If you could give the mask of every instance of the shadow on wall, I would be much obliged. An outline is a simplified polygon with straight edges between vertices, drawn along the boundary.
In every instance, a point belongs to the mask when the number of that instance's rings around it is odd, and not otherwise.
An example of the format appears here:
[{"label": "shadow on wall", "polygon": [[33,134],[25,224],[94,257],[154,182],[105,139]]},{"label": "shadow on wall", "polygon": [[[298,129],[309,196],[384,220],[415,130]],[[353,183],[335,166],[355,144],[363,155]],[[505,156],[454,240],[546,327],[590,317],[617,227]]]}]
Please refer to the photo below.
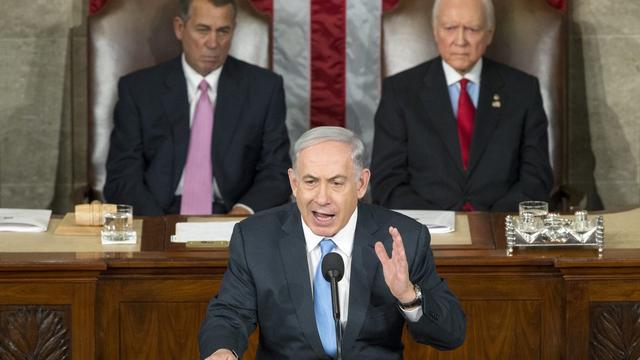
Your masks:
[{"label": "shadow on wall", "polygon": [[[570,91],[569,128],[570,137],[569,144],[569,178],[572,184],[586,194],[586,209],[593,210],[603,209],[603,202],[598,192],[598,182],[602,188],[607,184],[615,185],[606,187],[608,201],[606,207],[612,209],[628,206],[628,203],[616,203],[618,199],[628,198],[620,184],[636,181],[638,170],[637,163],[625,135],[625,129],[620,122],[618,116],[610,106],[605,89],[602,61],[598,41],[590,41],[586,47],[582,34],[596,34],[597,30],[592,24],[572,22],[573,38],[570,55],[570,71],[571,87]],[[588,72],[585,68],[585,59],[592,60]],[[596,36],[590,38],[596,40]]]},{"label": "shadow on wall", "polygon": [[87,102],[86,81],[86,48],[84,39],[86,38],[86,18],[83,18],[82,23],[69,29],[64,67],[64,84],[61,117],[61,125],[59,134],[57,170],[55,180],[55,192],[50,204],[54,214],[64,214],[72,211],[75,204],[85,202],[85,196],[87,185],[87,145],[88,129],[86,100]]}]

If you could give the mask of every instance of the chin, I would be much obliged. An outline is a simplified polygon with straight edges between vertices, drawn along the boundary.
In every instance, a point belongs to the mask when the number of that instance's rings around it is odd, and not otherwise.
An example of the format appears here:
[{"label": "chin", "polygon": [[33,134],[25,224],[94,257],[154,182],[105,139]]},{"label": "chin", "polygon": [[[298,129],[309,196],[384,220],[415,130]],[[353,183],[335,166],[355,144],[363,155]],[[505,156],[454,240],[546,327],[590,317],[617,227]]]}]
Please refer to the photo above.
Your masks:
[{"label": "chin", "polygon": [[334,229],[332,229],[324,227],[320,227],[314,226],[314,227],[310,229],[314,232],[313,233],[319,236],[326,237],[326,238],[331,237],[335,235],[337,231],[334,231]]}]

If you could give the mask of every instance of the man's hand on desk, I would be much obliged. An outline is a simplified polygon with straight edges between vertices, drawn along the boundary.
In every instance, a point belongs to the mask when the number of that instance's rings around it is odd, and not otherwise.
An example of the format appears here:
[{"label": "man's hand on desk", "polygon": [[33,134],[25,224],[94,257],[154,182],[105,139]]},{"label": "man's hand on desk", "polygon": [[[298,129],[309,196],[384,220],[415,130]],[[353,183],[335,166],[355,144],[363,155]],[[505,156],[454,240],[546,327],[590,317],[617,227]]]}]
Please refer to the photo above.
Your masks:
[{"label": "man's hand on desk", "polygon": [[229,215],[248,216],[253,214],[253,213],[248,207],[236,204],[236,205],[232,206],[234,207],[226,214]]},{"label": "man's hand on desk", "polygon": [[220,349],[216,351],[211,355],[204,360],[237,360],[237,358],[233,352],[227,349]]}]

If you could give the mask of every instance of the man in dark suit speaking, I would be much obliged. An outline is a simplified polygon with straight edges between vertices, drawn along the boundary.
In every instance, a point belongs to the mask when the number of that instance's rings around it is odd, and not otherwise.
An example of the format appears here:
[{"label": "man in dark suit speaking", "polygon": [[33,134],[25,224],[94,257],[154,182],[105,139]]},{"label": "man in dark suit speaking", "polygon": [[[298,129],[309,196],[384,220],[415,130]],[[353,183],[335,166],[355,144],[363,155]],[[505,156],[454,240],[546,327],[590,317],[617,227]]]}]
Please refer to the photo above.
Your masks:
[{"label": "man in dark suit speaking", "polygon": [[290,190],[286,183],[286,169],[290,166],[289,143],[285,121],[285,104],[282,78],[269,71],[228,56],[235,27],[236,6],[233,0],[180,0],[181,14],[174,19],[174,30],[183,47],[182,56],[162,64],[127,75],[120,80],[107,166],[107,178],[104,193],[108,202],[131,204],[138,215],[158,215],[173,213],[196,215],[216,213],[248,214],[284,203],[289,200]]},{"label": "man in dark suit speaking", "polygon": [[337,127],[319,127],[308,131],[299,138],[294,147],[294,166],[289,171],[289,181],[297,202],[252,216],[236,225],[231,239],[229,264],[218,294],[209,304],[199,337],[201,357],[209,360],[240,358],[247,345],[247,338],[259,324],[260,338],[256,359],[330,359],[337,354],[336,329],[333,322],[330,293],[326,292],[327,282],[318,270],[324,256],[331,251],[338,253],[344,260],[344,276],[338,284],[343,335],[342,359],[402,359],[401,333],[406,322],[414,340],[441,349],[451,349],[461,345],[465,336],[466,320],[458,301],[437,273],[430,247],[430,236],[426,227],[407,217],[380,207],[358,203],[366,191],[370,175],[363,162],[364,145],[351,131]]},{"label": "man in dark suit speaking", "polygon": [[553,181],[548,152],[547,118],[543,109],[538,80],[530,75],[483,57],[486,47],[491,43],[495,27],[493,6],[491,0],[436,0],[433,9],[433,32],[440,56],[385,80],[380,103],[375,119],[375,135],[372,159],[372,197],[375,202],[391,208],[420,209],[506,211],[517,210],[519,202],[526,200],[547,200]]}]

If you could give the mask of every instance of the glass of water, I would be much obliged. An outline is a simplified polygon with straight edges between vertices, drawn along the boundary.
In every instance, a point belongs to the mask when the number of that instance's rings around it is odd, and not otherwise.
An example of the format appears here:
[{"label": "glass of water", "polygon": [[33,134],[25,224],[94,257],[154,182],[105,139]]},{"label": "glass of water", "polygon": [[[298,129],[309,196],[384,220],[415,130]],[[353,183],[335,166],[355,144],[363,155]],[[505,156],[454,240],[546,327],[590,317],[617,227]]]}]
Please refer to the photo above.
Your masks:
[{"label": "glass of water", "polygon": [[543,201],[524,201],[519,203],[519,213],[520,217],[523,217],[524,213],[529,213],[535,218],[542,220],[549,212],[548,207],[548,203]]},{"label": "glass of water", "polygon": [[101,231],[101,235],[102,241],[114,242],[133,241],[136,239],[136,232],[133,227],[133,208],[129,205],[123,205],[117,204],[113,210],[104,212],[104,224]]}]

